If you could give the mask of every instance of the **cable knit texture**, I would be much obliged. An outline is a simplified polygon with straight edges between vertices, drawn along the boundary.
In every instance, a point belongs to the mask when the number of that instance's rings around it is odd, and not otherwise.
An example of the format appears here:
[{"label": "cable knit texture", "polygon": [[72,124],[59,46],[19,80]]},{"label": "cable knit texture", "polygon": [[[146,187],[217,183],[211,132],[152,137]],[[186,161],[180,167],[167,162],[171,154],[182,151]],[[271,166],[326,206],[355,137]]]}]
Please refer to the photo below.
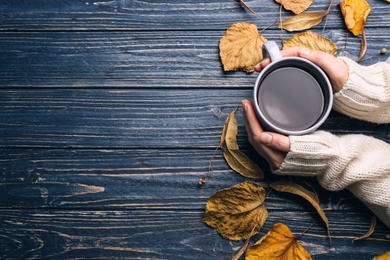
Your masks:
[{"label": "cable knit texture", "polygon": [[309,135],[299,136],[290,136],[291,144],[290,152],[287,155],[280,168],[273,172],[283,175],[306,176],[317,176],[319,183],[326,189],[333,191],[348,189],[365,204],[390,228],[390,145],[383,141],[368,136],[360,135],[350,135],[336,136],[330,133],[322,131],[318,131]]},{"label": "cable knit texture", "polygon": [[[348,189],[382,220],[390,228],[390,144],[386,142],[364,135],[349,135],[337,136],[321,130],[308,135],[298,136],[290,136],[291,147],[289,152],[279,168],[273,172],[282,175],[307,176],[316,176],[320,184],[326,189],[333,191]],[[347,58],[342,58],[349,67],[349,78],[342,90],[335,95],[334,108],[344,114],[359,119],[377,123],[390,123],[390,60],[366,67],[362,66]]]},{"label": "cable knit texture", "polygon": [[342,57],[341,59],[349,66],[349,77],[347,83],[343,86],[342,90],[334,95],[334,101],[333,108],[342,113],[351,117],[375,123],[390,123],[390,58],[385,62],[380,62],[370,66],[362,66],[348,58]]}]

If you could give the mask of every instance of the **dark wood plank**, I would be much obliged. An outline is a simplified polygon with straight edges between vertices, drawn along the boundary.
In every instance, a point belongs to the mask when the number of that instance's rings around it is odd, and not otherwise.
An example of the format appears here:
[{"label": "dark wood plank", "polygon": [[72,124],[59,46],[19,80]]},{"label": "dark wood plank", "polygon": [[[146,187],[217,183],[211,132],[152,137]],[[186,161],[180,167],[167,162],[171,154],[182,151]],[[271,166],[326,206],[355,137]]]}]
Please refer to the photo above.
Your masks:
[{"label": "dark wood plank", "polygon": [[[85,88],[181,88],[251,88],[255,81],[256,73],[248,74],[241,72],[224,73],[220,62],[218,46],[220,38],[224,35],[224,29],[219,31],[184,31],[140,32],[30,32],[1,32],[0,37],[0,61],[2,65],[0,72],[0,88],[20,87],[25,88],[39,87],[44,88],[64,87]],[[339,47],[339,55],[347,55],[354,59],[358,57],[361,45],[359,37],[348,36],[343,29],[329,29],[324,32],[320,28],[314,31],[331,39]],[[389,55],[377,55],[382,48],[390,45],[390,40],[387,30],[370,28],[366,30],[368,44],[367,59],[363,60],[361,64],[368,65],[387,59]],[[268,30],[263,33],[268,40],[274,40],[281,46],[281,32],[277,30]],[[287,39],[292,35],[285,33],[283,39]]]},{"label": "dark wood plank", "polygon": [[[5,30],[59,30],[63,31],[68,30],[173,30],[214,30],[224,28],[237,21],[248,21],[255,22],[261,28],[267,27],[271,22],[279,17],[279,5],[274,1],[245,1],[257,14],[256,16],[246,10],[235,0],[226,1],[214,0],[209,1],[203,0],[198,1],[180,0],[165,1],[109,0],[92,1],[76,0],[68,0],[64,1],[54,0],[47,1],[41,0],[32,2],[25,0],[3,0],[0,4],[2,23],[0,29]],[[384,1],[369,1],[372,8],[367,24],[367,28],[387,28],[389,24],[388,20],[383,18],[388,15],[388,4]],[[334,1],[327,22],[327,28],[343,28],[344,24],[338,3]],[[316,0],[310,8],[309,11],[325,11],[329,4],[329,0]],[[287,18],[291,13],[283,10],[283,17]],[[325,21],[318,26],[323,26]]]},{"label": "dark wood plank", "polygon": [[[239,106],[243,98],[252,99],[252,89],[241,89],[174,90],[115,90],[93,89],[74,89],[59,90],[43,89],[35,90],[25,89],[0,91],[0,147],[57,147],[90,148],[94,147],[119,148],[213,148],[218,146],[220,136],[226,117],[235,107]],[[390,125],[378,125],[348,118],[334,112],[321,129],[334,131],[336,133],[364,133],[375,136],[384,140],[389,140]],[[247,137],[240,109],[236,114],[239,125],[239,142],[244,143]]]},{"label": "dark wood plank", "polygon": [[[65,211],[31,210],[22,211],[4,210],[0,216],[2,224],[2,233],[0,247],[0,256],[10,258],[121,258],[132,259],[136,258],[151,259],[229,259],[242,247],[243,241],[234,242],[221,238],[215,231],[200,222],[203,212],[183,210],[173,211],[148,210],[110,211],[85,211],[69,210]],[[370,217],[364,214],[343,212],[329,215],[330,221],[335,223],[332,230],[333,244],[329,245],[324,228],[317,223],[304,235],[299,237],[299,241],[312,255],[314,259],[369,259],[388,250],[390,241],[385,239],[386,229],[379,227],[369,240],[352,243],[352,239],[365,233],[368,226],[366,222]],[[253,238],[252,243],[260,238],[275,223],[282,221],[291,227],[293,232],[297,236],[313,223],[313,219],[306,213],[284,211],[283,216],[275,212],[271,212],[262,232]]]},{"label": "dark wood plank", "polygon": [[[239,183],[249,180],[232,171],[226,163],[221,151],[217,151],[212,161],[212,170],[208,177],[206,185],[198,186],[198,180],[207,174],[214,149],[149,149],[109,150],[31,149],[1,149],[0,154],[0,161],[3,175],[0,185],[0,193],[6,195],[0,197],[0,208],[5,209],[36,209],[41,208],[94,209],[98,208],[106,210],[114,208],[131,209],[160,209],[175,210],[179,209],[198,210],[203,210],[208,197],[218,190],[231,187]],[[348,192],[328,192],[320,187],[315,179],[303,179],[312,183],[319,195],[324,208],[328,210],[358,211],[367,210],[361,203]],[[273,192],[269,196],[267,200],[267,207],[276,210],[306,210],[310,208],[304,201],[297,198],[291,199],[287,196]],[[243,151],[262,167],[267,177],[263,180],[253,180],[261,183],[269,191],[268,183],[277,180],[286,178],[271,174],[267,164],[252,149]]]}]

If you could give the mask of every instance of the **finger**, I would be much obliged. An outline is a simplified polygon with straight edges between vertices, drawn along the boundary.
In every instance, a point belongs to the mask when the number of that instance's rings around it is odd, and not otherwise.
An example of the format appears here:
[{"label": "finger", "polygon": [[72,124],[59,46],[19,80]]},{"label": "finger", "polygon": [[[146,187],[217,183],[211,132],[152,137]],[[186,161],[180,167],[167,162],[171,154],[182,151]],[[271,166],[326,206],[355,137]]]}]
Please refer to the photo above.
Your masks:
[{"label": "finger", "polygon": [[269,132],[263,132],[260,136],[260,142],[267,146],[272,148],[278,151],[285,152],[289,152],[290,148],[290,141],[289,137],[280,134]]},{"label": "finger", "polygon": [[[298,51],[299,47],[292,47],[280,51],[282,56],[283,57],[298,56]],[[271,63],[271,62],[270,58],[265,58],[259,63],[255,66],[255,71],[257,72],[261,72],[265,67]]]},{"label": "finger", "polygon": [[245,124],[247,128],[248,135],[251,136],[258,135],[263,132],[263,129],[261,127],[256,115],[253,107],[250,101],[246,100],[243,100],[242,102],[243,108],[243,112],[244,116]]}]

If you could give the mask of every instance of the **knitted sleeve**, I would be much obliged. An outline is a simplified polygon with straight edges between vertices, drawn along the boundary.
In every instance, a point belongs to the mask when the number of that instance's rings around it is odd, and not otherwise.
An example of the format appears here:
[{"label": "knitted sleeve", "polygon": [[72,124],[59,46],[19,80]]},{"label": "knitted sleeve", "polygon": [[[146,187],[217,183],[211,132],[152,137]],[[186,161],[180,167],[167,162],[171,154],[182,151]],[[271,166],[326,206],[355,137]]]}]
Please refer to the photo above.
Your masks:
[{"label": "knitted sleeve", "polygon": [[280,168],[274,171],[277,174],[283,175],[304,176],[316,176],[320,184],[326,189],[333,191],[348,189],[370,209],[390,228],[390,144],[375,138],[363,135],[349,135],[337,136],[327,132],[322,131],[318,131],[308,135],[298,136],[290,136],[291,146],[290,151],[287,155]]},{"label": "knitted sleeve", "polygon": [[381,62],[368,66],[364,66],[360,65],[348,58],[344,57],[338,57],[341,59],[349,66],[349,77],[342,90],[334,95],[334,101],[333,108],[338,111],[351,117],[375,123],[390,123],[390,59],[385,62]]}]

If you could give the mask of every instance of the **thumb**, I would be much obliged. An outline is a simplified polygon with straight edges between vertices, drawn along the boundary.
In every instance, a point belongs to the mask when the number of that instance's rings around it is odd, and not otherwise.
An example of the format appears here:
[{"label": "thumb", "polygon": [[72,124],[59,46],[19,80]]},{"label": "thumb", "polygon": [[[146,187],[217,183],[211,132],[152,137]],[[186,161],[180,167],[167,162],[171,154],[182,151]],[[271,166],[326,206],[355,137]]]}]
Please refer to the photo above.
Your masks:
[{"label": "thumb", "polygon": [[276,150],[283,152],[289,152],[290,148],[290,141],[289,137],[280,134],[269,132],[264,132],[260,134],[260,138],[259,138],[261,143]]}]

